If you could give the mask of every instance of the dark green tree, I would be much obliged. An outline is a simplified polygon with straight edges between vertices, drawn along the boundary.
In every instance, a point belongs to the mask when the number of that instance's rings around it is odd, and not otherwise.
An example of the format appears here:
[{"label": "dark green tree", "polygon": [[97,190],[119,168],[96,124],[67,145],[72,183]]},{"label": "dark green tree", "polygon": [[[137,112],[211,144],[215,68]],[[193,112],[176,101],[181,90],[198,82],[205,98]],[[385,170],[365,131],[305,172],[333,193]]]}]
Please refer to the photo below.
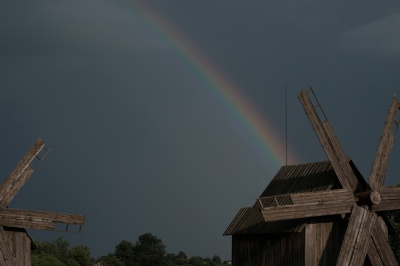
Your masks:
[{"label": "dark green tree", "polygon": [[50,254],[32,254],[32,266],[65,266],[65,263],[62,262],[54,256]]},{"label": "dark green tree", "polygon": [[118,259],[114,253],[109,253],[108,255],[104,256],[103,256],[96,261],[96,262],[101,264],[103,266],[125,266],[125,265],[119,258]]},{"label": "dark green tree", "polygon": [[220,257],[216,255],[214,255],[212,259],[213,262],[218,265],[222,264]]},{"label": "dark green tree", "polygon": [[201,266],[205,265],[206,262],[202,257],[198,256],[194,256],[190,257],[189,261],[190,265],[195,266]]},{"label": "dark green tree", "polygon": [[90,253],[88,248],[83,246],[77,246],[70,249],[68,241],[62,238],[59,238],[51,242],[45,242],[35,241],[36,247],[38,248],[32,251],[32,265],[37,266],[58,265],[81,266],[87,266],[91,265],[91,260]]},{"label": "dark green tree", "polygon": [[180,251],[177,255],[176,257],[179,258],[186,260],[188,259],[186,254],[182,251]]},{"label": "dark green tree", "polygon": [[135,260],[135,245],[129,241],[123,240],[115,247],[115,251],[114,253],[117,258],[124,263],[125,266],[134,266],[136,265]]},{"label": "dark green tree", "polygon": [[175,266],[176,264],[175,265],[174,261],[176,257],[175,253],[167,253],[164,257],[164,261],[166,266]]},{"label": "dark green tree", "polygon": [[206,266],[219,266],[221,265],[221,261],[219,257],[218,256],[214,256],[212,259],[207,257],[203,259],[205,260],[204,261],[203,265]]},{"label": "dark green tree", "polygon": [[[400,210],[395,210],[397,211],[392,211],[386,212],[386,214],[388,218],[396,233],[397,234],[393,236],[389,236],[389,242],[392,249],[396,257],[398,263],[400,264]],[[400,187],[399,183],[396,187]]]},{"label": "dark green tree", "polygon": [[176,265],[187,265],[188,263],[188,259],[186,254],[182,251],[180,251],[176,256],[174,259],[175,266]]},{"label": "dark green tree", "polygon": [[135,258],[138,263],[138,265],[143,266],[160,266],[165,265],[164,257],[166,253],[166,246],[162,242],[162,240],[155,236],[150,233],[146,233],[139,236],[139,240],[136,243],[134,248],[135,252]]},{"label": "dark green tree", "polygon": [[68,257],[70,261],[75,261],[78,265],[85,266],[90,266],[92,265],[92,261],[90,256],[90,252],[88,248],[85,246],[79,245],[71,248],[68,252]]},{"label": "dark green tree", "polygon": [[51,243],[53,248],[53,250],[52,254],[60,260],[65,263],[67,263],[68,257],[69,242],[61,237]]}]

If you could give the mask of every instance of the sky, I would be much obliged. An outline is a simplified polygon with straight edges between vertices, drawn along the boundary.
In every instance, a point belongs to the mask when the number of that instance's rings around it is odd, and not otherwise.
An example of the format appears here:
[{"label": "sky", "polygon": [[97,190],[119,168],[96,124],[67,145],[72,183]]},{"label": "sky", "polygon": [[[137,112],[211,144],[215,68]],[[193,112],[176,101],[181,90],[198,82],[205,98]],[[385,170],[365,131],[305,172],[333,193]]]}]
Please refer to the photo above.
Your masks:
[{"label": "sky", "polygon": [[[351,157],[363,175],[368,177],[393,94],[400,95],[400,3],[394,0],[384,1],[271,1],[207,0],[199,1],[169,0],[125,1],[97,0],[39,1],[0,1],[0,118],[2,125],[0,172],[4,180],[38,138],[44,139],[51,152],[10,204],[14,208],[80,214],[87,216],[85,226],[80,234],[29,230],[30,236],[41,241],[50,241],[62,236],[73,245],[86,245],[94,258],[109,254],[121,240],[136,242],[139,235],[149,232],[160,238],[170,253],[184,252],[189,256],[230,258],[231,238],[222,234],[241,207],[251,206],[282,165],[328,160],[297,98],[298,91],[312,87],[347,156]],[[400,144],[396,140],[386,178],[386,186],[400,183],[397,168],[400,157]]]}]

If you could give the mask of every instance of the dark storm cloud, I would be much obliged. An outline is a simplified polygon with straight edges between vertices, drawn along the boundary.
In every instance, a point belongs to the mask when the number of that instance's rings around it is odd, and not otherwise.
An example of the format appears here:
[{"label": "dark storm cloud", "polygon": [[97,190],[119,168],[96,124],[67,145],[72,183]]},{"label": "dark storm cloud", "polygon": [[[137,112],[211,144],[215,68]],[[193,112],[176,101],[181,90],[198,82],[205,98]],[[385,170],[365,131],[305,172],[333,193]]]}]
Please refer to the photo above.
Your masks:
[{"label": "dark storm cloud", "polygon": [[366,52],[381,53],[390,56],[400,56],[400,14],[398,13],[382,18],[362,26],[355,28],[343,33],[341,40],[343,46],[348,49],[354,52]]},{"label": "dark storm cloud", "polygon": [[[252,137],[238,131],[239,121],[221,100],[196,67],[191,65],[168,40],[136,14],[143,12],[135,1],[47,1],[3,2],[0,11],[0,70],[2,138],[1,173],[5,177],[37,137],[43,137],[53,151],[12,203],[14,207],[22,208],[86,214],[87,223],[81,235],[61,235],[76,243],[87,245],[95,257],[111,252],[120,240],[136,241],[138,235],[148,231],[162,238],[170,252],[186,251],[188,255],[211,256],[215,254],[227,259],[230,253],[230,238],[220,236],[239,208],[251,204],[267,184],[276,171],[257,154]],[[356,1],[351,3],[346,2],[294,1],[276,3],[261,1],[163,1],[145,1],[154,11],[168,21],[188,39],[236,85],[270,121],[277,134],[284,135],[284,83],[288,82],[289,102],[289,147],[297,153],[304,162],[326,160],[325,155],[296,97],[296,93],[310,84],[314,87],[335,131],[348,155],[353,157],[363,174],[368,175],[392,94],[399,92],[397,21],[400,8],[397,2]],[[49,240],[57,238],[58,234],[30,232],[36,239]],[[388,183],[399,183],[394,172],[389,172]],[[393,155],[394,162],[400,156],[397,143]]]}]

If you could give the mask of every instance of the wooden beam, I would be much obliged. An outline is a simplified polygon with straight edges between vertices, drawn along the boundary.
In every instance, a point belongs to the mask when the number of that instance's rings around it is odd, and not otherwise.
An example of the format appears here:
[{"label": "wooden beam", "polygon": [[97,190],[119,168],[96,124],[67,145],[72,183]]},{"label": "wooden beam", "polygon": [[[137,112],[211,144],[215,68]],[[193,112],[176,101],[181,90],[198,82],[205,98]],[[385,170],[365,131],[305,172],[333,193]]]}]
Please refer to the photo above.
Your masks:
[{"label": "wooden beam", "polygon": [[[44,140],[38,139],[28,152],[25,155],[15,168],[0,187],[0,208],[5,208],[19,190],[24,184],[31,173],[27,176],[24,173],[34,159],[39,153],[45,145]],[[18,180],[22,177],[23,180]]]},{"label": "wooden beam", "polygon": [[377,217],[375,213],[371,212],[367,209],[354,205],[352,211],[349,222],[341,248],[339,255],[338,260],[336,265],[363,265],[367,251],[370,240],[370,236]]},{"label": "wooden beam", "polygon": [[334,215],[341,214],[350,213],[353,202],[340,202],[334,201],[336,202],[313,203],[289,205],[264,208],[261,211],[265,221],[267,222],[271,221],[275,221],[295,219],[303,218],[316,217],[330,215]]},{"label": "wooden beam", "polygon": [[290,197],[294,205],[295,204],[303,204],[320,202],[339,201],[351,201],[355,202],[355,200],[351,189],[347,188],[349,189],[337,189],[324,191],[312,192],[302,193],[290,194]]},{"label": "wooden beam", "polygon": [[21,173],[18,179],[15,179],[15,181],[12,185],[12,187],[4,196],[0,201],[0,206],[4,208],[6,206],[8,206],[11,201],[26,182],[32,174],[34,171],[32,168],[28,167]]},{"label": "wooden beam", "polygon": [[294,204],[292,205],[286,205],[262,208],[261,211],[265,221],[276,221],[312,217],[350,213],[355,202],[351,189],[336,190],[321,192],[316,192],[292,194],[290,196]]},{"label": "wooden beam", "polygon": [[[373,265],[394,265],[392,266],[398,265],[396,258],[391,248],[388,243],[388,240],[381,228],[376,223],[371,234],[372,240],[369,244],[368,253],[370,260]],[[380,260],[383,264],[378,264]]]},{"label": "wooden beam", "polygon": [[381,194],[381,202],[377,205],[373,205],[371,209],[373,211],[383,211],[396,210],[400,209],[400,188],[383,188]]},{"label": "wooden beam", "polygon": [[22,219],[20,220],[14,217],[9,217],[0,215],[0,225],[9,227],[25,229],[32,229],[41,230],[54,231],[55,229],[55,223],[52,223],[44,220],[34,221],[36,220]]},{"label": "wooden beam", "polygon": [[9,245],[9,242],[6,235],[3,227],[1,225],[0,228],[0,265],[8,266],[12,266],[17,265],[16,262],[16,256],[11,249]]},{"label": "wooden beam", "polygon": [[378,251],[376,247],[372,241],[371,239],[368,247],[367,254],[368,257],[372,265],[373,266],[379,266],[384,265],[383,262],[380,257]]},{"label": "wooden beam", "polygon": [[350,187],[354,192],[358,185],[358,180],[353,171],[350,165],[349,160],[346,156],[329,122],[327,120],[323,122],[323,126],[331,144],[332,148],[332,152],[330,159],[335,161],[334,165],[342,170],[334,169],[336,174],[336,170],[341,171],[343,176],[342,179],[346,179]]},{"label": "wooden beam", "polygon": [[57,213],[37,211],[24,210],[3,208],[0,211],[0,225],[19,228],[26,228],[42,230],[55,230],[55,225],[58,223],[64,224],[79,225],[83,225],[85,221],[85,217],[81,215],[77,215]]},{"label": "wooden beam", "polygon": [[327,156],[330,161],[335,172],[343,188],[351,188],[353,192],[357,189],[358,181],[345,155],[343,150],[340,145],[328,121],[322,122],[306,90],[302,90],[298,96],[300,101],[316,133]]},{"label": "wooden beam", "polygon": [[384,183],[385,176],[389,160],[390,155],[394,142],[395,136],[392,132],[392,129],[396,122],[396,117],[400,106],[399,102],[394,95],[392,102],[385,124],[379,145],[376,154],[375,158],[368,181],[371,188],[379,193],[381,193]]}]

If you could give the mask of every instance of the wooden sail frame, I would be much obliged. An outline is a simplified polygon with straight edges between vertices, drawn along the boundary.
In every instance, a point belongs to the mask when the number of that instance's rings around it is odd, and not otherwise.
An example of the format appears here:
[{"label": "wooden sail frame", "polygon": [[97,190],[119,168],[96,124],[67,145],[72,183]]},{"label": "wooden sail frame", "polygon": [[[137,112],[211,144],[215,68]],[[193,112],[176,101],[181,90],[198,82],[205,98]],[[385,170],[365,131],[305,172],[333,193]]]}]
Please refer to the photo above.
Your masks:
[{"label": "wooden sail frame", "polygon": [[[360,192],[362,186],[359,182],[322,109],[312,89],[302,90],[298,96],[303,107],[340,182],[342,189],[320,192],[312,192],[289,195],[293,204],[261,208],[261,212],[265,221],[275,221],[295,219],[309,217],[324,216],[336,214],[349,215],[349,221],[336,265],[363,265],[367,254],[372,265],[398,265],[395,257],[377,222],[381,218],[374,212],[400,209],[400,189],[394,188],[385,188],[383,184],[398,125],[396,118],[400,107],[400,103],[394,95],[382,134],[368,181],[369,186]],[[314,102],[309,98],[310,91],[314,98]],[[316,112],[319,107],[322,117]]]},{"label": "wooden sail frame", "polygon": [[39,159],[41,161],[47,153],[41,158],[38,157],[39,153],[45,148],[45,142],[39,138],[21,160],[5,180],[0,187],[0,265],[16,265],[16,256],[12,251],[12,244],[8,240],[5,233],[4,226],[15,228],[25,228],[41,230],[48,230],[52,231],[56,230],[56,224],[67,224],[66,231],[68,231],[68,225],[75,225],[79,226],[79,232],[85,221],[85,217],[82,215],[78,215],[28,210],[12,209],[7,207],[12,200],[29,178],[34,171],[33,167],[31,165],[35,158]]}]

